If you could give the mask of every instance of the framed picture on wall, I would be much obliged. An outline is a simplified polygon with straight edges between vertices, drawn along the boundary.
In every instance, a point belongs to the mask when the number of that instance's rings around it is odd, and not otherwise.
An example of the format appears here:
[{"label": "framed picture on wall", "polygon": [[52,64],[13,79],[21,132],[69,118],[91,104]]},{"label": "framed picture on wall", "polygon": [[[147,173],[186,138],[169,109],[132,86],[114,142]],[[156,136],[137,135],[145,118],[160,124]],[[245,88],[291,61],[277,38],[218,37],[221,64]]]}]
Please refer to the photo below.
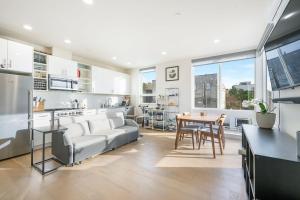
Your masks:
[{"label": "framed picture on wall", "polygon": [[165,77],[166,81],[175,81],[179,80],[179,66],[175,66],[171,67],[167,67],[165,70]]}]

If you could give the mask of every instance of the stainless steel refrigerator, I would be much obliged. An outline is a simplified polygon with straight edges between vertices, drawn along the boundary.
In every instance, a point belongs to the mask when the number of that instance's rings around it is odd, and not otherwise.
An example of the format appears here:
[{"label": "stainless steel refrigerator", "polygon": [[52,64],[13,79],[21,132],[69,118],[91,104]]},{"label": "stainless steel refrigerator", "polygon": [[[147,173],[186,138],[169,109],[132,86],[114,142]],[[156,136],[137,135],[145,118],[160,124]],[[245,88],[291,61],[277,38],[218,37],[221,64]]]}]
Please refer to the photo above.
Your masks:
[{"label": "stainless steel refrigerator", "polygon": [[19,75],[12,74],[0,73],[0,160],[9,158],[24,154],[29,153],[31,148],[30,135],[30,128],[31,124],[30,121],[32,114],[32,97],[31,93],[33,88],[33,80],[31,76]]}]

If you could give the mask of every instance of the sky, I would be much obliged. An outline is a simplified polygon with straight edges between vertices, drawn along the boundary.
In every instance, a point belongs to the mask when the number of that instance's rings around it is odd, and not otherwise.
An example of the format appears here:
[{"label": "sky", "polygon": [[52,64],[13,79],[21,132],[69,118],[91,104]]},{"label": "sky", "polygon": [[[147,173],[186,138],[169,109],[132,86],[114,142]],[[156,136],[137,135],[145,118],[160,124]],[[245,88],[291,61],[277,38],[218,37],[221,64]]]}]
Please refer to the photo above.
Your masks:
[{"label": "sky", "polygon": [[[221,76],[222,82],[225,86],[227,89],[232,87],[232,85],[237,85],[241,82],[246,81],[251,81],[251,83],[254,83],[254,74],[255,59],[253,58],[249,58],[251,59],[246,59],[233,61],[225,62],[221,64]],[[196,75],[201,75],[208,74],[219,73],[219,67],[218,69],[219,64],[211,64],[207,65],[204,65],[196,67],[193,68],[193,74]]]},{"label": "sky", "polygon": [[144,82],[148,82],[146,83],[153,82],[151,81],[156,79],[156,75],[155,71],[148,71],[150,72],[145,72],[143,73],[143,77],[142,77]]}]

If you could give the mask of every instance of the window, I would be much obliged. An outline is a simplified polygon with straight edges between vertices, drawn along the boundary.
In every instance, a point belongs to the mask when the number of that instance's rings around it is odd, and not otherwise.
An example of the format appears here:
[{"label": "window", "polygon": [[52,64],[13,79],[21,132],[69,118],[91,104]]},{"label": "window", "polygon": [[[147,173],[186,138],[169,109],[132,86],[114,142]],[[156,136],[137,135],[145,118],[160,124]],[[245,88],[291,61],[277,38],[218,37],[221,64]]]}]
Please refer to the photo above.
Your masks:
[{"label": "window", "polygon": [[140,71],[141,79],[141,103],[156,103],[156,73],[154,68],[150,68],[152,69],[142,70]]},{"label": "window", "polygon": [[194,67],[193,70],[195,86],[195,99],[194,103],[195,107],[210,108],[217,108],[218,90],[218,79],[219,69],[218,64],[210,64],[208,65],[203,65],[199,67]]},{"label": "window", "polygon": [[194,104],[195,108],[217,108],[224,109],[247,110],[253,110],[254,108],[250,105],[250,101],[254,98],[254,94],[255,84],[254,85],[255,59],[253,58],[248,58],[246,59],[236,60],[205,65],[197,65],[193,67],[194,87]]},{"label": "window", "polygon": [[251,109],[253,111],[254,107],[249,105],[249,103],[254,97],[254,93],[255,87],[254,80],[255,62],[254,57],[250,59],[246,59],[226,62],[222,63],[221,68],[221,72],[222,85],[220,89],[222,93],[225,93],[225,101],[223,107],[225,106],[226,109],[247,110]]}]

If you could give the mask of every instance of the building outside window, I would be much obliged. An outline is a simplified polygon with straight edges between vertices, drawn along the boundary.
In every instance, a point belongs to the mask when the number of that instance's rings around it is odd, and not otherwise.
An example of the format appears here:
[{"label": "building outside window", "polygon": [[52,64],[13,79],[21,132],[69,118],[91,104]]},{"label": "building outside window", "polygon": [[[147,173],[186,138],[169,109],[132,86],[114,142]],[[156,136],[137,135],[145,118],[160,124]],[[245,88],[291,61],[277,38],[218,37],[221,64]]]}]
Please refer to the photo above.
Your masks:
[{"label": "building outside window", "polygon": [[155,68],[147,68],[149,69],[144,69],[140,71],[141,87],[141,103],[156,103],[156,73]]},{"label": "building outside window", "polygon": [[195,97],[194,101],[195,107],[208,108],[217,108],[218,106],[218,79],[219,69],[218,64],[211,64],[207,65],[203,65],[198,67],[194,67],[193,70],[194,79],[195,87]]},{"label": "building outside window", "polygon": [[196,65],[193,67],[194,87],[194,108],[217,108],[222,109],[245,110],[252,110],[255,108],[249,103],[254,97],[255,86],[254,82],[255,72],[255,58],[248,58],[246,59],[235,60],[229,61],[203,65]]}]

